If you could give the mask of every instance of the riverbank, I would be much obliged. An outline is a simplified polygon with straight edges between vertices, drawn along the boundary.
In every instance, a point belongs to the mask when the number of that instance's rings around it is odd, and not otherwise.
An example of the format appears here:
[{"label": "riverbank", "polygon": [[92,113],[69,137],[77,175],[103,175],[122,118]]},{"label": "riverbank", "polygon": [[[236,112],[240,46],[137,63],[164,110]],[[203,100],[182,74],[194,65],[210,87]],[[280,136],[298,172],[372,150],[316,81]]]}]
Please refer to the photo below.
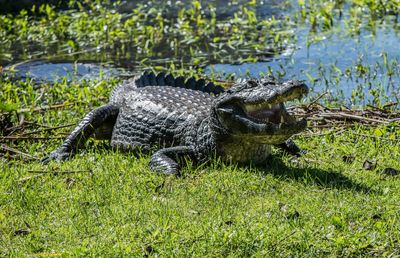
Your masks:
[{"label": "riverbank", "polygon": [[[247,76],[230,73],[232,63],[258,68],[280,58],[296,47],[295,29],[303,22],[315,29],[306,34],[309,44],[324,44],[338,24],[356,35],[365,35],[362,31],[374,32],[379,22],[398,32],[395,1],[388,1],[384,7],[373,1],[348,1],[336,3],[316,1],[311,4],[300,1],[291,2],[290,8],[299,8],[295,16],[257,16],[254,10],[258,3],[251,1],[241,7],[236,15],[221,18],[201,12],[208,7],[195,0],[192,6],[177,13],[177,18],[171,19],[159,14],[157,7],[146,12],[119,13],[96,3],[76,10],[61,10],[45,5],[36,17],[28,13],[0,15],[0,58],[2,66],[0,80],[0,256],[68,257],[73,256],[143,256],[247,257],[330,256],[338,257],[393,256],[399,254],[400,152],[399,104],[398,100],[399,56],[389,51],[376,58],[384,44],[374,44],[374,51],[351,52],[367,54],[355,62],[330,64],[308,63],[314,73],[297,71],[291,75],[305,76],[306,83],[314,90],[306,102],[293,102],[290,110],[308,118],[309,128],[293,140],[308,152],[302,157],[288,156],[275,149],[270,162],[263,167],[240,167],[215,161],[198,167],[187,163],[180,178],[158,175],[148,169],[149,155],[136,156],[112,151],[106,142],[90,140],[79,155],[61,164],[43,165],[38,161],[60,145],[65,137],[87,112],[106,103],[111,90],[123,79],[117,72],[108,74],[100,67],[121,67],[134,74],[146,69],[171,72],[177,75],[206,77],[227,87],[237,78]],[[48,80],[36,80],[51,70],[45,61],[59,59],[73,70]],[[15,63],[41,59],[40,67],[46,67],[32,76],[18,77]],[[271,65],[271,72],[278,80],[285,79],[292,70]],[[338,93],[348,85],[355,98],[341,98]],[[350,8],[351,18],[339,18],[344,8]],[[206,68],[216,64],[228,64],[217,71]],[[91,71],[93,76],[81,78],[80,71]],[[100,65],[93,70],[81,60]],[[357,36],[349,40],[357,48]],[[390,34],[392,40],[399,36]]]}]

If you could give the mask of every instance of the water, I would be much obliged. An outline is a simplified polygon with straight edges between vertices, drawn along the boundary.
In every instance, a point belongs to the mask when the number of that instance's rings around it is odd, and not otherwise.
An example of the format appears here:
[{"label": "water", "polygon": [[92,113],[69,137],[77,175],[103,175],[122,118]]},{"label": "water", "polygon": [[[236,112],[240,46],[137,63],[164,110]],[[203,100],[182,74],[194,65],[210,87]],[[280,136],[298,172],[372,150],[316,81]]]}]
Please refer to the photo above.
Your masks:
[{"label": "water", "polygon": [[[373,103],[377,93],[386,102],[397,102],[400,98],[399,90],[400,84],[400,55],[398,50],[400,43],[398,32],[387,26],[380,26],[372,30],[362,30],[359,35],[351,36],[346,33],[344,26],[339,30],[323,35],[320,41],[307,46],[307,38],[309,34],[309,26],[303,25],[296,29],[297,44],[275,57],[266,62],[246,63],[238,65],[222,64],[212,64],[206,70],[207,74],[216,73],[223,77],[230,74],[236,77],[257,77],[271,73],[275,76],[284,79],[294,79],[305,80],[312,88],[314,95],[324,93],[333,101],[364,104]],[[394,75],[390,75],[388,67],[392,67]],[[361,68],[365,69],[366,73],[362,74]]]},{"label": "water", "polygon": [[[150,6],[154,5],[161,6],[167,6],[166,10],[170,16],[176,16],[177,12],[183,7],[187,8],[191,6],[191,1],[158,0],[154,3],[147,0],[130,0],[128,1],[121,1],[121,4],[117,8],[119,12],[125,13],[129,13],[140,4]],[[68,5],[68,0],[20,0],[16,1],[0,0],[0,7],[1,5],[0,13],[17,13],[24,9],[29,10],[35,5],[36,7],[45,4],[55,5],[59,7],[59,9],[66,9]],[[230,16],[239,9],[239,6],[246,4],[250,1],[246,0],[238,0],[234,1],[220,0],[207,0],[206,3],[213,4],[217,9],[217,15],[222,18]],[[277,0],[267,0],[263,1],[259,1],[257,10],[256,11],[258,16],[264,16],[279,15],[282,11],[282,7],[286,6],[285,1]],[[111,4],[117,1],[115,0],[111,1]],[[268,2],[268,4],[264,4],[264,2]]]},{"label": "water", "polygon": [[[251,77],[259,77],[265,74],[272,74],[279,79],[285,80],[292,79],[305,80],[307,84],[311,86],[313,95],[325,94],[325,99],[329,101],[349,104],[373,104],[377,102],[398,102],[400,98],[399,88],[400,82],[400,55],[398,49],[400,41],[399,27],[395,25],[399,20],[395,21],[391,18],[384,19],[381,23],[374,26],[364,24],[359,33],[351,33],[346,23],[349,14],[346,8],[343,18],[336,20],[334,27],[330,30],[313,35],[308,24],[298,24],[295,28],[296,41],[282,52],[270,58],[265,58],[262,62],[244,63],[237,65],[217,63],[209,64],[205,69],[206,74],[217,73],[222,79],[233,74],[236,78]],[[48,82],[57,81],[64,77],[68,80],[81,80],[117,77],[133,74],[132,69],[137,69],[134,58],[136,53],[132,53],[132,60],[125,60],[112,57],[106,59],[113,61],[114,65],[91,62],[86,63],[69,61],[37,61],[22,63],[15,67],[17,71],[14,75],[18,78],[33,78],[34,80]],[[296,13],[296,6],[289,10],[281,1],[270,0],[265,3],[258,2],[257,13],[259,19]],[[218,17],[227,17],[237,10],[241,3],[248,1],[236,1],[235,4],[225,5],[225,1],[214,0],[209,2],[217,6]],[[148,1],[131,1],[126,3],[120,11],[129,11],[132,6],[128,4],[146,3]],[[152,60],[152,65],[164,65],[158,61]],[[162,3],[172,5],[167,1],[162,1]],[[312,37],[319,38],[311,42]],[[164,64],[170,60],[164,59]],[[172,16],[177,14],[171,11]],[[180,4],[185,7],[185,2]],[[79,59],[79,55],[73,57]]]},{"label": "water", "polygon": [[[188,8],[192,5],[191,1],[179,1],[163,0],[159,0],[154,3],[150,1],[146,0],[135,0],[133,1],[123,1],[118,10],[121,12],[129,12],[139,4],[148,5],[166,6],[165,10],[169,17],[175,17],[181,8]],[[238,11],[241,6],[248,4],[249,0],[238,0],[234,1],[220,0],[208,0],[202,2],[205,4],[211,4],[216,7],[216,13],[219,18],[223,18],[232,16],[232,14]],[[280,15],[287,6],[287,2],[280,0],[263,0],[261,1],[257,1],[258,3],[256,11],[256,15],[259,17],[281,16]]]},{"label": "water", "polygon": [[15,78],[24,79],[29,78],[42,83],[46,83],[59,82],[63,80],[72,81],[92,80],[107,79],[111,77],[125,76],[130,74],[125,69],[113,67],[109,65],[96,63],[66,62],[67,61],[56,62],[44,61],[38,61],[24,62],[7,67],[8,70],[12,68],[13,72],[11,73]]}]

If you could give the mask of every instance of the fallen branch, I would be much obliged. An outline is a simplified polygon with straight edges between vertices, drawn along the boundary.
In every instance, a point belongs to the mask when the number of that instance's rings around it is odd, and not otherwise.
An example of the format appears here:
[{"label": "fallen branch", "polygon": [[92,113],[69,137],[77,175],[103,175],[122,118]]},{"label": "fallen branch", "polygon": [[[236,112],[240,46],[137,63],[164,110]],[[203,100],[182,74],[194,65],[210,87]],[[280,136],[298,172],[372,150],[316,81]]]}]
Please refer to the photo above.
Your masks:
[{"label": "fallen branch", "polygon": [[48,174],[46,173],[53,174],[66,174],[83,173],[92,173],[92,170],[83,170],[67,171],[45,170],[28,170],[29,173],[44,174]]},{"label": "fallen branch", "polygon": [[365,121],[375,123],[380,123],[387,124],[390,122],[382,120],[381,120],[365,117],[360,116],[352,114],[343,113],[343,112],[334,113],[330,112],[331,113],[322,113],[318,114],[318,116],[326,118],[331,118],[340,120],[344,120],[349,119],[356,120],[361,122]]},{"label": "fallen branch", "polygon": [[69,124],[60,126],[52,127],[48,127],[33,131],[20,134],[22,135],[20,136],[25,136],[46,131],[50,131],[63,128],[75,126],[77,124]]},{"label": "fallen branch", "polygon": [[49,140],[53,139],[65,139],[65,136],[56,137],[58,136],[52,137],[41,137],[23,136],[3,136],[1,137],[0,138],[0,142],[9,141],[21,141],[19,140],[36,141]]},{"label": "fallen branch", "polygon": [[4,144],[1,144],[0,147],[0,149],[16,154],[24,158],[26,158],[32,160],[38,160],[36,161],[41,160],[31,155],[20,151],[14,148],[8,146]]},{"label": "fallen branch", "polygon": [[72,106],[76,104],[77,103],[68,103],[66,104],[59,104],[46,106],[31,108],[23,108],[16,111],[19,115],[21,113],[32,112],[39,112],[53,109],[57,109]]},{"label": "fallen branch", "polygon": [[400,112],[398,111],[389,110],[371,106],[367,109],[357,109],[353,110],[346,108],[328,108],[314,101],[308,105],[287,107],[288,111],[296,116],[305,118],[310,122],[308,127],[315,128],[332,128],[334,127],[339,128],[352,126],[356,124],[360,124],[368,126],[386,125],[400,121]]},{"label": "fallen branch", "polygon": [[16,181],[19,183],[24,183],[29,180],[35,178],[42,176],[44,174],[39,174],[35,175],[22,178]]},{"label": "fallen branch", "polygon": [[307,133],[303,134],[302,133],[302,137],[308,138],[311,137],[319,137],[329,135],[338,135],[346,131],[344,130],[346,129],[340,129],[342,130],[330,131],[322,133],[320,133],[314,132],[310,130],[309,129]]}]

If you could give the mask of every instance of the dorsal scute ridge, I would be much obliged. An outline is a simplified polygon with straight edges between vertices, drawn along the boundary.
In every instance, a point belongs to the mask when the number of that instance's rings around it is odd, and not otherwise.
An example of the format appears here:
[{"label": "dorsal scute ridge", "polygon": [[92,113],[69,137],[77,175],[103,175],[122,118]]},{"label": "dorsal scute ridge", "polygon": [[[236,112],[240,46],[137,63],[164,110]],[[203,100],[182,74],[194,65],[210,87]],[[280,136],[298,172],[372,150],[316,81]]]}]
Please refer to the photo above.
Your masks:
[{"label": "dorsal scute ridge", "polygon": [[200,91],[203,92],[215,95],[218,95],[224,91],[223,87],[216,85],[212,82],[205,83],[207,82],[203,79],[199,79],[197,80],[193,77],[186,78],[182,76],[174,77],[173,75],[162,72],[156,74],[152,72],[145,71],[139,76],[135,77],[134,82],[136,87],[139,88],[150,86],[167,86],[183,88]]}]

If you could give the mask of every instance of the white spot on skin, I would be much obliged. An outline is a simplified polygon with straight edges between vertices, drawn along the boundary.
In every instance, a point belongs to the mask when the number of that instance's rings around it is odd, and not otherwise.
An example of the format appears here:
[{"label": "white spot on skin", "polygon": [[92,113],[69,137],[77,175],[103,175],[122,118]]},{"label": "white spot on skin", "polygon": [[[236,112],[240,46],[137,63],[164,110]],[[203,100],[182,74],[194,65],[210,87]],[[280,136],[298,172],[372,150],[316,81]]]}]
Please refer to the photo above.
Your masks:
[{"label": "white spot on skin", "polygon": [[130,102],[128,107],[132,108],[130,109],[135,109],[140,108],[145,110],[154,111],[152,112],[157,112],[163,108],[160,104],[157,104],[152,101],[147,100],[144,100],[140,101]]}]

